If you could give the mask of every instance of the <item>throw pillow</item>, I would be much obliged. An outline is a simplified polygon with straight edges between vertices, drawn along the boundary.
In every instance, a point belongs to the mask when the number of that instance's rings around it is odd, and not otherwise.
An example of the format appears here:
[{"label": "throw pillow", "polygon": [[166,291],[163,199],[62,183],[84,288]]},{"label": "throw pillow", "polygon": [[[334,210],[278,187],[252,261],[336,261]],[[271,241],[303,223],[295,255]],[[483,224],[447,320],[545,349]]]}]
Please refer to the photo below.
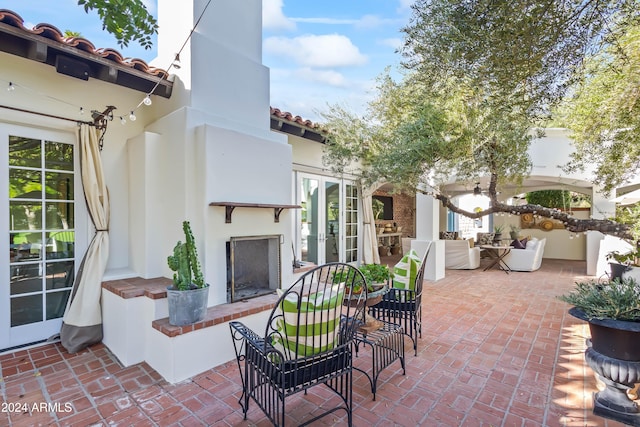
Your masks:
[{"label": "throw pillow", "polygon": [[278,320],[277,329],[279,333],[273,344],[275,348],[292,358],[305,357],[323,352],[334,347],[340,321],[340,308],[343,304],[344,290],[340,290],[340,285],[334,285],[324,292],[320,291],[304,296],[298,305],[299,294],[295,293],[288,294],[278,306],[276,315]]},{"label": "throw pillow", "polygon": [[514,239],[510,245],[511,246],[515,249],[525,249],[526,246],[522,244],[522,243],[520,240],[516,239]]},{"label": "throw pillow", "polygon": [[440,232],[440,239],[443,240],[456,240],[458,235],[458,232],[454,231],[442,231],[444,232]]},{"label": "throw pillow", "polygon": [[411,249],[408,253],[404,255],[400,261],[394,266],[392,286],[399,289],[404,289],[415,290],[415,279],[421,263],[421,260],[415,250]]},{"label": "throw pillow", "polygon": [[526,249],[531,249],[529,250],[535,249],[538,243],[538,239],[534,238],[533,238],[526,243]]},{"label": "throw pillow", "polygon": [[478,233],[477,235],[478,245],[488,245],[492,244],[495,237],[495,233]]},{"label": "throw pillow", "polygon": [[468,239],[467,239],[470,248],[473,248],[475,243],[474,242],[474,238],[470,238]]}]

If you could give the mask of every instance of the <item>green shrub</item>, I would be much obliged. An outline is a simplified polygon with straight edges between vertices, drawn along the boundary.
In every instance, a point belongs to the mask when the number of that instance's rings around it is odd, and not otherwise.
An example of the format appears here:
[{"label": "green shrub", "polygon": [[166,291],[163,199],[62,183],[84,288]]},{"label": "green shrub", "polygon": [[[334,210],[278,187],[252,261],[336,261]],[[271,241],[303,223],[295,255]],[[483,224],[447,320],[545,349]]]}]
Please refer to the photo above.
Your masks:
[{"label": "green shrub", "polygon": [[[370,292],[374,290],[372,285],[378,283],[385,283],[390,277],[390,272],[387,265],[375,264],[363,264],[358,268],[362,273],[367,284],[367,290]],[[334,274],[334,282],[351,281],[351,274],[356,274],[351,270],[348,272],[340,272]],[[356,287],[353,293],[357,293],[361,292],[362,283],[356,283]]]},{"label": "green shrub", "polygon": [[594,280],[585,282],[577,282],[575,290],[568,294],[560,296],[559,299],[575,306],[583,311],[589,319],[607,319],[631,321],[640,321],[640,288],[633,278],[624,278],[622,281],[616,280],[600,283]]}]

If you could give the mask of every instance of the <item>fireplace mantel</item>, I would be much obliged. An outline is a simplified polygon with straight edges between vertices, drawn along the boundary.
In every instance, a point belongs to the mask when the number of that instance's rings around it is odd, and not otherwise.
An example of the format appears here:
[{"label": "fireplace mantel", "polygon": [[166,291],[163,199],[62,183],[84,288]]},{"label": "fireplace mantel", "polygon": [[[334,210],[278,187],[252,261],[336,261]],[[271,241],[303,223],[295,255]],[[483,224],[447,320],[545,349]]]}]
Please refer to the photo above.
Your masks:
[{"label": "fireplace mantel", "polygon": [[283,209],[298,209],[302,207],[298,205],[272,204],[255,203],[237,202],[212,202],[208,205],[213,206],[218,206],[225,207],[225,223],[231,223],[233,210],[238,207],[249,208],[270,208],[274,209],[274,222],[278,223],[280,214]]}]

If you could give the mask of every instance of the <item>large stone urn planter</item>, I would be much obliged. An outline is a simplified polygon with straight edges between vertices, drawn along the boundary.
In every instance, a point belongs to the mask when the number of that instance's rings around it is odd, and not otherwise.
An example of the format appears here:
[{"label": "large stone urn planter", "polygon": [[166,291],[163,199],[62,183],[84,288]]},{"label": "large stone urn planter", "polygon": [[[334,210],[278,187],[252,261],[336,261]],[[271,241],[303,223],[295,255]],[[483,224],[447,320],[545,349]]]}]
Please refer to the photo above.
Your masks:
[{"label": "large stone urn planter", "polygon": [[640,382],[640,322],[632,322],[607,319],[601,320],[588,318],[582,310],[575,307],[568,311],[572,316],[588,322],[591,334],[590,344],[585,353],[585,358],[590,367],[598,374],[605,385],[605,389],[594,394],[594,414],[630,425],[640,427],[640,411],[636,403],[628,397],[627,392]]}]

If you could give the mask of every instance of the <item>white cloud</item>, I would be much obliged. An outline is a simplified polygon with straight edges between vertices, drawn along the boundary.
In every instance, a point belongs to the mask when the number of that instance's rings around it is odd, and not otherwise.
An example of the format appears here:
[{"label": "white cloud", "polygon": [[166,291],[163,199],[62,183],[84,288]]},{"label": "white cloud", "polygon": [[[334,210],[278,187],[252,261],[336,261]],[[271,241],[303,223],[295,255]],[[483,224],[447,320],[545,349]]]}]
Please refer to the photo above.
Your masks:
[{"label": "white cloud", "polygon": [[325,84],[336,87],[347,87],[348,83],[345,77],[341,73],[331,70],[314,70],[310,68],[302,68],[294,71],[295,76],[307,81]]},{"label": "white cloud", "polygon": [[328,18],[322,17],[300,18],[296,18],[294,17],[290,19],[296,22],[317,24],[336,25],[349,25],[356,24],[359,20],[351,19],[346,19]]},{"label": "white cloud", "polygon": [[285,16],[282,11],[283,5],[283,0],[263,0],[263,8],[262,15],[263,27],[264,29],[279,30],[296,30],[296,24],[292,20]]},{"label": "white cloud", "polygon": [[378,27],[382,25],[386,22],[388,22],[388,20],[379,17],[375,15],[365,15],[361,18],[360,18],[356,24],[356,28],[367,29],[374,28]]},{"label": "white cloud", "polygon": [[403,42],[404,41],[400,38],[386,38],[388,39],[383,39],[379,41],[380,46],[381,45],[390,47],[394,49],[398,49],[402,46]]},{"label": "white cloud", "polygon": [[357,46],[354,45],[349,38],[343,35],[333,34],[329,35],[305,35],[293,38],[277,37],[271,37],[264,40],[264,50],[273,55],[292,59],[298,64],[305,67],[327,68],[336,67],[343,67],[363,65],[367,62],[367,57],[360,52]]}]

